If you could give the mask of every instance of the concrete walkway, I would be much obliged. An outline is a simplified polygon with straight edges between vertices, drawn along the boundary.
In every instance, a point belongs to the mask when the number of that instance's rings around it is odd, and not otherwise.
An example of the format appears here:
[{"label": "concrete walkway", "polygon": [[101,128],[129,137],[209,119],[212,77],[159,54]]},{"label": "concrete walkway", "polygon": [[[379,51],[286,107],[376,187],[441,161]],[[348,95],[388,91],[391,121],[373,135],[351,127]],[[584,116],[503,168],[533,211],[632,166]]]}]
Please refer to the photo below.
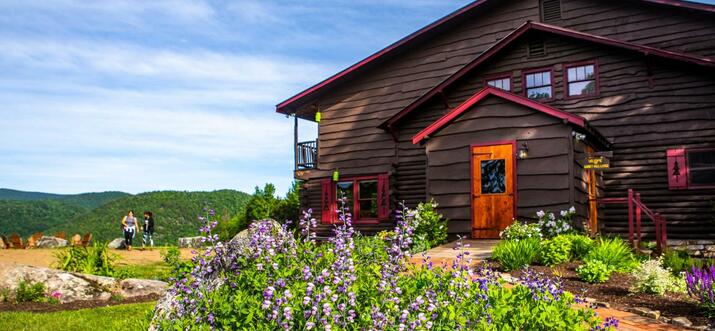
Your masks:
[{"label": "concrete walkway", "polygon": [[[618,330],[635,331],[655,331],[688,330],[673,325],[660,322],[654,319],[610,308],[597,308],[596,311],[602,320],[608,317],[613,317],[619,320],[619,326]],[[455,241],[434,248],[422,253],[415,254],[411,260],[412,263],[419,266],[423,264],[425,260],[431,261],[434,266],[445,266],[449,267],[461,250],[456,250],[457,242]],[[500,240],[480,240],[466,239],[461,242],[465,246],[462,250],[469,252],[467,259],[472,258],[470,266],[476,266],[490,257],[493,249]]]}]

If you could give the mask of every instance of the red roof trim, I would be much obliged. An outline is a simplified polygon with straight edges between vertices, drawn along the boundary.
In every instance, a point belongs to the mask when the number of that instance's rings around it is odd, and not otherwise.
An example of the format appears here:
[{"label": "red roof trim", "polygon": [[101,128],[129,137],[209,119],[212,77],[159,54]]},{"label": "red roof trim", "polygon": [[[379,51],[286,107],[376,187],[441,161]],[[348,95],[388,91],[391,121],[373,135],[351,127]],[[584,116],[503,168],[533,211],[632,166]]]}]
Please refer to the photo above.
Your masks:
[{"label": "red roof trim", "polygon": [[643,1],[652,3],[657,4],[672,6],[690,9],[705,11],[715,13],[715,6],[708,4],[700,3],[696,3],[688,1],[666,0],[641,0]]},{"label": "red roof trim", "polygon": [[286,107],[295,102],[309,95],[360,68],[382,56],[404,45],[425,33],[457,17],[462,15],[487,2],[487,0],[479,0],[465,6],[440,19],[405,37],[372,55],[336,74],[311,87],[279,104],[276,106],[277,112],[286,113]]},{"label": "red roof trim", "polygon": [[428,136],[441,129],[453,120],[464,113],[481,100],[490,95],[496,96],[546,114],[558,118],[582,128],[586,129],[586,120],[581,117],[549,106],[515,94],[491,87],[485,87],[456,108],[437,120],[415,135],[412,139],[413,144],[418,144]]},{"label": "red roof trim", "polygon": [[384,128],[393,126],[408,114],[445,89],[478,66],[489,59],[512,42],[524,34],[529,31],[534,30],[585,40],[605,45],[621,48],[674,60],[710,67],[715,67],[715,60],[705,57],[698,57],[682,53],[674,52],[637,44],[585,33],[556,26],[541,23],[531,22],[526,22],[497,43],[478,56],[471,62],[466,65],[435,87],[415,100],[402,110],[381,124],[379,127]]}]

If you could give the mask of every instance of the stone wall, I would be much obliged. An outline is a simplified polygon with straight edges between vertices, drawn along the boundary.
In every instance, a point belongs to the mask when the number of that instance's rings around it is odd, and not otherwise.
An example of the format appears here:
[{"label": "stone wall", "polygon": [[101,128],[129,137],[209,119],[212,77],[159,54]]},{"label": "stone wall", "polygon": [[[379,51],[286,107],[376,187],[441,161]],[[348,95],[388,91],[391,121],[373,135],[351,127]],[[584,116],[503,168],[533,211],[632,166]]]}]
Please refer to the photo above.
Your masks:
[{"label": "stone wall", "polygon": [[667,245],[669,249],[682,250],[688,251],[690,255],[696,257],[715,258],[715,240],[667,240]]}]

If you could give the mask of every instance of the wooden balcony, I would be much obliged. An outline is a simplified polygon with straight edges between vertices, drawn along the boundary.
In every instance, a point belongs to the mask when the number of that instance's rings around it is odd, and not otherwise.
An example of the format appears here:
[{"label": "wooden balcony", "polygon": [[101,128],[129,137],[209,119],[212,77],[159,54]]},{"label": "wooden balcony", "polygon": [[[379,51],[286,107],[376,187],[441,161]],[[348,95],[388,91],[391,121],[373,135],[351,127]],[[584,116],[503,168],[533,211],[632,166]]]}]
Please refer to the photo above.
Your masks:
[{"label": "wooden balcony", "polygon": [[318,145],[317,140],[313,141],[299,142],[296,144],[295,159],[295,170],[317,169]]}]

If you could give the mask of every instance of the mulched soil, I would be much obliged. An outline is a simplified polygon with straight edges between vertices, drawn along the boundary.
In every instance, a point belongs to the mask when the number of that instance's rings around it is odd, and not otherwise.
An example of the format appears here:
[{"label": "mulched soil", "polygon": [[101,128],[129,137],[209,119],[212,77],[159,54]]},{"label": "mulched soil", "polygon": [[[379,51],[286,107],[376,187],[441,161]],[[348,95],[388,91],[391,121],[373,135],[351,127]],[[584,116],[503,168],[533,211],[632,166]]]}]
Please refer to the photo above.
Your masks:
[{"label": "mulched soil", "polygon": [[[606,283],[600,284],[590,284],[580,280],[575,270],[579,265],[576,263],[567,263],[556,267],[557,272],[562,280],[566,290],[575,294],[596,299],[596,300],[609,303],[611,307],[616,309],[628,307],[642,307],[660,311],[662,316],[670,318],[683,316],[689,319],[695,325],[707,325],[715,322],[710,320],[702,315],[694,301],[685,295],[669,293],[663,296],[650,294],[632,293],[628,290],[633,285],[633,277],[628,274],[614,273]],[[550,276],[554,276],[554,268],[542,266],[531,266],[531,270]],[[516,271],[509,273],[517,278],[522,272]]]},{"label": "mulched soil", "polygon": [[79,301],[63,304],[41,303],[35,303],[31,302],[25,303],[10,303],[0,302],[0,311],[18,311],[42,313],[83,309],[104,307],[118,305],[156,301],[161,297],[157,295],[147,295],[138,297],[130,298],[119,300],[110,300],[106,301],[98,300]]}]

